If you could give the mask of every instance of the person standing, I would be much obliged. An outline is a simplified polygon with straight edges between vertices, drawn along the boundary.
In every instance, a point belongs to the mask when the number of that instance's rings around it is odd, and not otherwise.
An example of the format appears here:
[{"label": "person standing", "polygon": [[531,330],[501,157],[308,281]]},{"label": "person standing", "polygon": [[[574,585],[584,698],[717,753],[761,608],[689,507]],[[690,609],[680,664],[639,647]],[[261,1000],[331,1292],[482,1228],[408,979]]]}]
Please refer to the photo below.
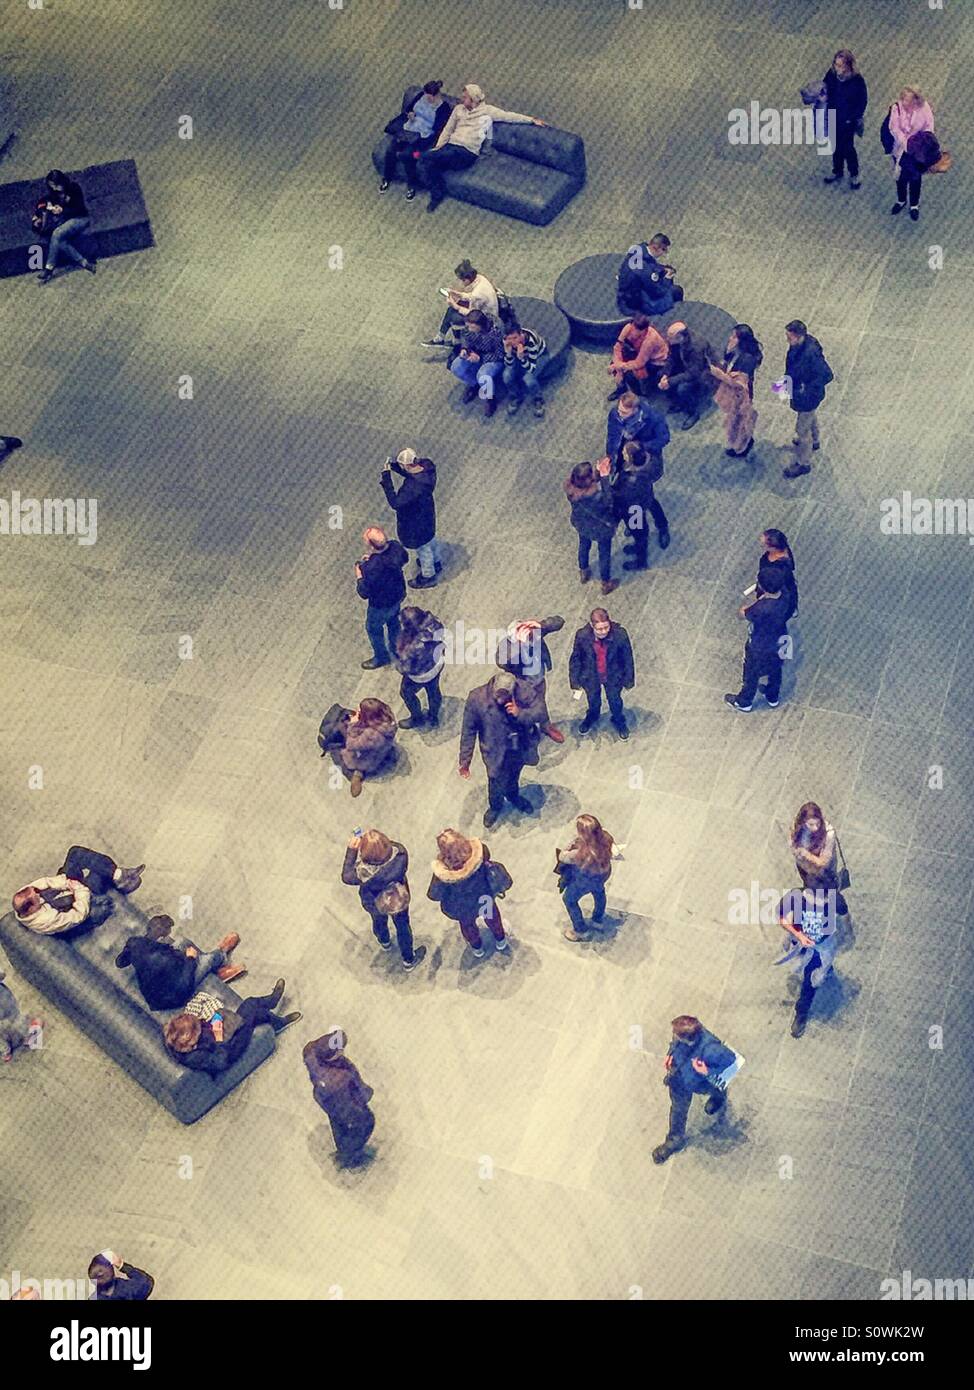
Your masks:
[{"label": "person standing", "polygon": [[819,448],[819,429],[816,411],[824,400],[826,387],[834,378],[818,340],[808,333],[807,327],[802,321],[792,320],[785,329],[788,346],[785,370],[786,380],[790,382],[790,407],[796,414],[796,436],[793,442],[797,450],[796,460],[782,471],[785,478],[796,478],[811,471],[811,453]]},{"label": "person standing", "polygon": [[856,59],[850,50],[842,49],[835,54],[832,65],[823,78],[826,91],[826,108],[833,113],[834,128],[832,132],[832,174],[823,178],[826,184],[841,183],[845,166],[848,165],[851,189],[858,190],[861,186],[859,162],[854,140],[864,132],[864,117],[868,101],[868,94],[865,80],[857,70]]},{"label": "person standing", "polygon": [[889,109],[888,117],[889,135],[892,142],[890,152],[898,199],[891,209],[891,215],[898,215],[910,200],[910,217],[916,221],[919,216],[919,203],[922,173],[912,159],[903,164],[911,138],[922,133],[934,134],[935,120],[932,108],[919,89],[914,86],[907,86],[901,92],[898,99]]},{"label": "person standing", "polygon": [[552,660],[546,637],[564,627],[564,619],[556,614],[542,619],[528,619],[516,620],[510,624],[507,635],[500,640],[496,649],[495,660],[498,667],[519,679],[531,682],[543,706],[543,713],[538,716],[541,732],[558,744],[564,743],[564,735],[551,723],[546,701],[546,673],[552,669]]},{"label": "person standing", "polygon": [[510,394],[507,411],[509,415],[516,415],[527,394],[532,397],[534,414],[537,419],[545,416],[545,403],[541,388],[543,377],[550,364],[545,339],[536,331],[516,324],[503,338],[504,353],[502,379]]},{"label": "person standing", "polygon": [[476,838],[463,836],[453,829],[445,829],[437,838],[438,857],[432,862],[432,875],[427,894],[429,899],[440,904],[441,912],[459,925],[462,935],[476,959],[484,956],[481,928],[487,927],[499,952],[507,951],[508,943],[497,902],[512,885],[512,879],[504,865],[491,859],[488,847]]},{"label": "person standing", "polygon": [[603,921],[606,908],[605,886],[611,874],[614,843],[597,818],[589,814],[581,814],[576,821],[576,837],[566,850],[556,849],[556,871],[560,879],[559,889],[571,922],[563,933],[566,939],[576,942],[586,940],[586,923],[579,904],[582,897],[591,896],[593,900],[592,926],[598,928]]},{"label": "person standing", "polygon": [[456,341],[456,332],[465,326],[467,317],[472,310],[486,313],[491,320],[499,319],[499,298],[497,288],[465,258],[455,269],[455,275],[459,283],[459,288],[444,291],[448,302],[438,331],[432,339],[424,340],[420,346],[427,348],[452,347]]},{"label": "person standing", "polygon": [[43,1025],[39,1018],[28,1019],[21,1012],[15,997],[9,987],[3,983],[6,973],[0,968],[0,1062],[11,1062],[14,1051],[20,1047],[31,1046],[31,1038],[39,1036]]},{"label": "person standing", "polygon": [[753,405],[753,384],[755,372],[763,360],[762,348],[749,325],[737,324],[729,337],[722,365],[712,363],[709,370],[718,383],[714,399],[723,414],[728,446],[724,452],[731,457],[746,457],[753,446],[757,414]]},{"label": "person standing", "polygon": [[[416,551],[417,573],[408,586],[415,588],[434,587],[442,567],[436,534],[436,517],[434,491],[436,486],[436,467],[430,459],[417,457],[415,449],[407,448],[400,451],[395,460],[387,458],[379,480],[387,501],[396,513],[398,540],[404,547]],[[397,492],[392,476],[393,471],[405,479]]]},{"label": "person standing", "polygon": [[375,1126],[375,1118],[369,1106],[374,1094],[373,1089],[364,1083],[356,1067],[344,1056],[348,1037],[342,1028],[334,1024],[323,1036],[306,1044],[301,1054],[313,1087],[313,1099],[328,1116],[336,1148],[338,1165],[344,1167],[359,1166],[367,1156],[366,1146]]},{"label": "person standing", "polygon": [[910,206],[910,216],[913,221],[918,221],[923,176],[937,168],[949,167],[946,163],[947,156],[942,149],[934,132],[923,130],[911,135],[900,161],[897,185],[897,202],[891,209],[892,215],[899,215],[908,197]]},{"label": "person standing", "polygon": [[[402,608],[400,616],[401,624],[395,647],[395,666],[401,677],[400,694],[410,717],[399,722],[399,729],[412,729],[424,723],[433,728],[438,727],[442,700],[439,681],[445,662],[444,628],[441,622],[430,612],[414,606]],[[426,691],[428,714],[424,716],[418,699],[420,691]]]},{"label": "person standing", "polygon": [[502,374],[504,365],[504,343],[499,329],[483,312],[471,310],[467,317],[460,350],[450,366],[450,372],[467,386],[462,402],[467,405],[479,395],[484,401],[484,415],[489,418],[496,411],[495,379]]},{"label": "person standing", "polygon": [[836,915],[833,895],[826,891],[806,888],[786,895],[779,907],[779,919],[786,933],[786,953],[775,964],[790,964],[794,973],[800,977],[801,983],[790,1034],[797,1039],[803,1035],[816,992],[831,972],[838,944]]},{"label": "person standing", "polygon": [[788,597],[785,592],[785,573],[778,566],[764,565],[759,569],[758,582],[759,596],[738,610],[738,616],[747,619],[750,625],[750,634],[745,644],[741,689],[735,694],[725,694],[724,701],[739,712],[750,712],[761,679],[766,678],[765,699],[770,708],[778,707],[782,674],[782,640],[787,632]]},{"label": "person standing", "polygon": [[758,563],[758,573],[763,565],[772,565],[783,572],[784,592],[787,598],[786,622],[791,620],[798,612],[799,599],[794,557],[786,536],[782,531],[771,528],[762,532],[760,539],[763,551]]},{"label": "person standing", "polygon": [[606,595],[618,588],[620,582],[611,578],[612,540],[618,523],[615,513],[615,505],[610,482],[610,461],[604,458],[595,469],[589,461],[574,466],[564,485],[564,490],[571,509],[571,523],[578,535],[577,552],[580,582],[587,583],[592,577],[589,562],[592,544],[597,546],[602,593]]},{"label": "person standing", "polygon": [[673,1154],[685,1147],[687,1118],[694,1095],[707,1095],[705,1114],[712,1115],[722,1112],[726,1104],[726,1091],[720,1084],[721,1075],[737,1062],[737,1054],[703,1026],[698,1018],[684,1014],[672,1020],[672,1040],[664,1060],[664,1083],[670,1090],[670,1114],[668,1132],[664,1142],[653,1150],[652,1157],[655,1164],[662,1164]]},{"label": "person standing", "polygon": [[426,954],[426,947],[414,948],[409,913],[410,895],[407,877],[408,853],[402,844],[391,840],[380,830],[368,829],[351,837],[347,845],[341,876],[344,884],[358,888],[361,905],[369,916],[374,936],[384,951],[391,950],[389,916],[393,920],[403,966],[410,973]]},{"label": "person standing", "polygon": [[572,689],[584,691],[587,697],[587,712],[579,727],[579,734],[587,734],[597,723],[601,714],[602,692],[604,688],[609,707],[611,720],[622,740],[629,736],[621,692],[631,689],[635,682],[633,651],[626,628],[612,622],[605,608],[596,608],[591,613],[589,623],[576,632],[569,662],[569,682]]},{"label": "person standing", "polygon": [[358,596],[367,601],[365,627],[374,655],[362,663],[362,669],[371,670],[387,665],[391,660],[389,648],[394,648],[399,629],[399,612],[407,591],[402,571],[408,561],[408,553],[399,541],[389,539],[382,528],[372,526],[362,533],[368,551],[355,566]]},{"label": "person standing", "polygon": [[649,241],[636,244],[629,249],[618,272],[618,304],[625,313],[638,312],[653,316],[668,313],[675,303],[684,300],[684,291],[675,281],[675,269],[660,259],[668,254],[671,243],[668,237],[660,231]]},{"label": "person standing", "polygon": [[789,842],[803,887],[818,893],[824,892],[833,895],[838,916],[847,915],[848,907],[842,892],[838,862],[841,850],[835,829],[826,819],[819,804],[807,802],[799,809],[789,838]]},{"label": "person standing", "polygon": [[18,437],[0,435],[0,462],[3,462],[8,454],[22,447],[23,441]]},{"label": "person standing", "polygon": [[401,162],[407,185],[406,200],[410,201],[415,197],[417,189],[417,165],[420,154],[434,145],[450,115],[450,106],[440,94],[443,82],[431,81],[424,84],[422,91],[408,111],[401,114],[386,126],[386,131],[392,138],[384,159],[383,175],[379,185],[379,193],[385,193],[395,175],[397,167]]},{"label": "person standing", "polygon": [[419,166],[430,192],[428,211],[433,213],[444,199],[446,191],[443,175],[447,171],[468,168],[476,162],[485,141],[490,140],[494,122],[545,125],[540,119],[500,109],[487,103],[482,89],[476,82],[464,85],[459,103],[454,106],[433,148],[420,155]]},{"label": "person standing", "polygon": [[651,324],[647,314],[637,312],[622,328],[614,346],[608,371],[615,384],[607,399],[614,402],[626,393],[643,394],[648,386],[656,385],[665,372],[670,355],[670,348],[666,340]]},{"label": "person standing", "polygon": [[625,570],[645,570],[648,565],[649,517],[653,520],[660,549],[668,548],[670,540],[667,518],[655,494],[654,485],[659,479],[662,468],[662,459],[658,456],[652,461],[641,444],[634,440],[624,444],[621,453],[621,466],[612,481],[617,515],[625,527],[628,539],[625,549],[631,556],[622,564]]},{"label": "person standing", "polygon": [[470,775],[470,764],[478,741],[488,777],[488,808],[483,817],[484,827],[491,828],[503,810],[506,801],[523,814],[533,814],[534,808],[520,792],[519,779],[524,767],[538,765],[539,723],[546,718],[544,696],[532,681],[518,679],[508,672],[502,670],[468,694],[464,710],[459,749],[459,775],[466,780]]},{"label": "person standing", "polygon": [[60,261],[67,258],[90,273],[96,274],[96,261],[87,259],[74,243],[91,229],[91,220],[80,185],[59,170],[51,170],[46,176],[46,192],[36,206],[32,219],[33,228],[40,236],[50,238],[44,269],[38,275],[39,282],[43,284],[51,280]]},{"label": "person standing", "polygon": [[154,1289],[154,1279],[144,1271],[129,1264],[109,1249],[97,1254],[90,1262],[87,1273],[89,1279],[95,1286],[94,1292],[89,1295],[89,1301],[146,1301]]},{"label": "person standing", "polygon": [[604,461],[609,461],[618,469],[623,444],[631,440],[638,440],[650,456],[658,456],[661,475],[663,451],[670,440],[670,433],[664,413],[634,393],[626,392],[621,396],[613,409],[608,413]]},{"label": "person standing", "polygon": [[685,416],[681,429],[688,430],[698,422],[704,402],[713,395],[714,383],[710,370],[717,357],[709,342],[696,336],[684,322],[675,322],[666,329],[670,356],[666,371],[658,383],[659,389],[666,392],[673,410],[682,410]]}]

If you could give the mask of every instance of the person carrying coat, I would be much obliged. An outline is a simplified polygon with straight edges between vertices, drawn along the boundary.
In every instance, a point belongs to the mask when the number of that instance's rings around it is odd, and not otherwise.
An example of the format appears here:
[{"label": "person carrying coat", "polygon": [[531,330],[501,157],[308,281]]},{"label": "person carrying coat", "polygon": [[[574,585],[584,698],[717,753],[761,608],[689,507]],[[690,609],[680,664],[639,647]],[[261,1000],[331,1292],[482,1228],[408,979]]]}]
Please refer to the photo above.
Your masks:
[{"label": "person carrying coat", "polygon": [[786,325],[785,333],[789,344],[786,358],[785,375],[790,382],[790,407],[796,414],[796,435],[793,443],[797,451],[795,461],[783,470],[785,478],[796,478],[811,471],[811,453],[819,448],[819,429],[816,412],[824,400],[826,387],[834,378],[818,340],[808,333],[807,326],[801,321],[795,320]]},{"label": "person carrying coat", "polygon": [[579,734],[586,734],[595,726],[601,715],[602,689],[606,693],[612,723],[622,739],[628,739],[628,729],[622,699],[622,691],[633,688],[635,678],[632,647],[626,628],[612,622],[605,608],[596,608],[591,613],[589,623],[576,632],[569,662],[569,682],[573,690],[583,690],[587,697],[588,706],[586,715],[579,727]]},{"label": "person carrying coat", "polygon": [[364,1083],[357,1068],[344,1055],[348,1037],[341,1027],[332,1026],[324,1036],[305,1045],[302,1055],[313,1089],[314,1100],[327,1115],[336,1147],[339,1166],[348,1167],[356,1166],[366,1158],[365,1147],[374,1129],[375,1118],[369,1106],[374,1094],[373,1089]]},{"label": "person carrying coat", "polygon": [[414,949],[409,913],[408,852],[401,843],[392,841],[379,830],[369,829],[351,837],[347,845],[341,875],[343,883],[358,888],[361,905],[370,917],[373,933],[384,951],[392,949],[388,917],[392,916],[404,969],[410,973],[425,954],[425,947]]},{"label": "person carrying coat", "polygon": [[520,679],[503,670],[468,694],[464,710],[459,749],[459,775],[466,780],[470,775],[470,765],[478,739],[488,778],[488,807],[482,821],[487,828],[494,825],[504,808],[505,800],[523,814],[533,814],[534,808],[520,792],[519,779],[524,767],[538,765],[539,724],[546,714],[543,694],[532,681]]},{"label": "person carrying coat", "polygon": [[660,477],[662,462],[658,457],[654,463],[638,441],[631,441],[623,445],[620,470],[613,477],[613,491],[617,517],[623,522],[628,538],[626,549],[631,557],[622,564],[625,570],[645,570],[648,566],[649,517],[656,527],[658,543],[661,549],[667,548],[670,542],[667,518],[655,494],[654,484]]},{"label": "person carrying coat", "polygon": [[511,876],[502,864],[491,860],[488,847],[476,838],[464,836],[452,829],[446,829],[437,837],[438,857],[431,863],[432,875],[427,894],[429,899],[440,904],[441,912],[459,925],[462,935],[477,959],[484,956],[481,925],[490,929],[497,951],[506,951],[508,944],[497,901],[512,885]]},{"label": "person carrying coat", "polygon": [[595,468],[589,461],[576,465],[563,487],[571,509],[571,523],[578,534],[578,562],[580,582],[588,583],[592,576],[589,562],[592,543],[597,546],[602,593],[609,594],[619,587],[619,581],[611,578],[612,540],[618,523],[610,480],[611,463],[604,458]]},{"label": "person carrying coat", "polygon": [[863,134],[863,120],[868,102],[868,94],[865,80],[857,69],[855,56],[848,50],[840,50],[834,55],[833,64],[823,78],[827,109],[834,114],[835,129],[832,133],[832,174],[823,178],[826,184],[841,183],[846,163],[849,171],[851,188],[856,191],[861,185],[858,156],[855,145],[855,137]]},{"label": "person carrying coat", "polygon": [[700,1093],[709,1096],[704,1111],[709,1115],[720,1113],[726,1105],[726,1090],[718,1083],[722,1073],[737,1062],[737,1054],[723,1043],[693,1016],[683,1015],[672,1020],[673,1039],[664,1060],[664,1083],[670,1090],[670,1119],[666,1140],[652,1151],[653,1162],[660,1164],[686,1146],[686,1123],[693,1096]]},{"label": "person carrying coat", "polygon": [[[431,460],[417,457],[415,449],[407,448],[400,451],[395,460],[387,459],[380,477],[380,482],[389,505],[396,511],[398,541],[407,549],[416,551],[417,573],[409,582],[410,588],[434,587],[442,567],[438,542],[435,535],[436,523],[434,492],[436,484],[436,468]],[[406,479],[397,492],[392,476],[393,471]]]}]

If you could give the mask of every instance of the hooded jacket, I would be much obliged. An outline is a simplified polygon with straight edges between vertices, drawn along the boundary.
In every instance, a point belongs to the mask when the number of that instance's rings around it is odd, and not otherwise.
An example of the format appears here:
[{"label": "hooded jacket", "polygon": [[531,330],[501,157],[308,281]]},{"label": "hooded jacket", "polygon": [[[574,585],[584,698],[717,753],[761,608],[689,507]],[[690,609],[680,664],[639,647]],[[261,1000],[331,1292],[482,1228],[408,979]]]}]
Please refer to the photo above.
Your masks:
[{"label": "hooded jacket", "polygon": [[[422,459],[424,470],[420,473],[407,472],[396,460],[391,465],[391,470],[384,470],[379,478],[388,503],[396,512],[398,538],[402,545],[410,549],[415,549],[428,543],[435,535],[436,524],[434,494],[436,479],[435,465],[430,460]],[[391,475],[393,470],[405,479],[397,492]]]},{"label": "hooded jacket", "polygon": [[786,373],[792,384],[790,405],[795,412],[807,412],[815,410],[824,401],[826,385],[834,379],[818,340],[809,334],[798,344],[789,346],[786,358]]},{"label": "hooded jacket", "polygon": [[416,632],[405,641],[401,651],[397,648],[394,664],[399,673],[419,683],[431,680],[442,671],[445,661],[444,627],[441,621],[427,610]]},{"label": "hooded jacket", "polygon": [[338,1053],[323,1063],[313,1056],[306,1060],[306,1067],[313,1086],[314,1099],[331,1121],[344,1125],[360,1123],[364,1116],[370,1113],[368,1107],[374,1093],[372,1088],[364,1083],[355,1065],[342,1053]]},{"label": "hooded jacket", "polygon": [[631,440],[638,440],[649,453],[660,454],[671,439],[665,414],[651,406],[645,399],[640,398],[633,413],[624,420],[616,407],[608,413],[605,454],[615,462],[623,444]]},{"label": "hooded jacket", "polygon": [[395,719],[391,718],[380,725],[364,724],[353,719],[348,725],[344,749],[341,753],[342,764],[350,771],[358,771],[365,775],[369,775],[377,771],[384,765],[392,750],[398,729]]},{"label": "hooded jacket", "polygon": [[343,884],[358,887],[361,904],[371,916],[381,915],[374,901],[382,892],[393,884],[401,883],[408,887],[406,876],[408,865],[408,852],[401,843],[392,841],[393,853],[385,863],[376,867],[374,872],[365,880],[359,879],[356,869],[359,857],[359,849],[347,846],[341,875]]},{"label": "hooded jacket", "polygon": [[517,715],[511,715],[495,700],[493,678],[469,693],[465,704],[460,741],[459,766],[469,767],[479,737],[481,755],[490,778],[500,774],[507,753],[516,754],[523,766],[538,764],[539,723],[547,722],[543,682],[538,683],[517,678],[510,696],[518,707]]},{"label": "hooded jacket", "polygon": [[583,539],[596,542],[611,539],[617,526],[609,478],[597,478],[588,489],[577,488],[569,478],[563,486],[571,507],[571,524]]},{"label": "hooded jacket", "polygon": [[432,863],[432,876],[427,892],[428,899],[439,903],[443,914],[454,921],[473,921],[482,911],[486,901],[493,901],[487,870],[490,859],[488,847],[476,838],[470,838],[473,851],[469,860],[460,870],[448,869],[438,857]]}]

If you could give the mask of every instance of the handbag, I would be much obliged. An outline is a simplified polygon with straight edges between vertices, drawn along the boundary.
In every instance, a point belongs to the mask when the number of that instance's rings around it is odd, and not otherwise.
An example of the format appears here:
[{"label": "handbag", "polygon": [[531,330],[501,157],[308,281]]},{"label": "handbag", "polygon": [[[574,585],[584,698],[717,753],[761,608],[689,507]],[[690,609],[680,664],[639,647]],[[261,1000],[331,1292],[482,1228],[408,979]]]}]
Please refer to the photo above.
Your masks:
[{"label": "handbag", "polygon": [[383,915],[394,915],[405,911],[410,906],[410,894],[407,882],[392,883],[375,897],[375,905],[379,913]]},{"label": "handbag", "polygon": [[892,154],[895,142],[890,127],[890,118],[892,110],[892,105],[888,110],[881,125],[880,132],[880,139],[883,150],[887,154]]},{"label": "handbag", "polygon": [[926,170],[927,173],[941,173],[946,172],[952,167],[952,156],[949,151],[942,150],[940,159]]},{"label": "handbag", "polygon": [[841,863],[837,878],[838,891],[842,892],[851,886],[851,876],[847,866],[838,835],[836,835],[836,844]]},{"label": "handbag", "polygon": [[862,137],[864,134],[864,121],[863,117],[859,117],[856,122],[855,127],[855,132],[858,137]]},{"label": "handbag", "polygon": [[493,898],[502,897],[513,886],[513,881],[505,866],[489,859],[485,867],[488,887]]}]

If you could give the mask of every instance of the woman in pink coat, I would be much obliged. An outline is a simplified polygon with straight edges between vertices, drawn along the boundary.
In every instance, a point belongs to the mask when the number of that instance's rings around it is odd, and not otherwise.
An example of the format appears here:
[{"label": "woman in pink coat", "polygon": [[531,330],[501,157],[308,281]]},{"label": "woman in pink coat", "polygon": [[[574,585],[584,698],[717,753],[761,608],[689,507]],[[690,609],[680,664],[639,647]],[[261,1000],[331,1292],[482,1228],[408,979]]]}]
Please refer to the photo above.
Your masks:
[{"label": "woman in pink coat", "polygon": [[910,162],[903,166],[902,162],[911,138],[922,132],[934,132],[934,112],[917,87],[905,87],[901,92],[897,101],[891,106],[889,114],[889,129],[894,143],[891,153],[894,175],[897,180],[897,202],[890,211],[895,215],[902,211],[909,197],[911,219],[917,220],[920,195],[920,178]]}]

